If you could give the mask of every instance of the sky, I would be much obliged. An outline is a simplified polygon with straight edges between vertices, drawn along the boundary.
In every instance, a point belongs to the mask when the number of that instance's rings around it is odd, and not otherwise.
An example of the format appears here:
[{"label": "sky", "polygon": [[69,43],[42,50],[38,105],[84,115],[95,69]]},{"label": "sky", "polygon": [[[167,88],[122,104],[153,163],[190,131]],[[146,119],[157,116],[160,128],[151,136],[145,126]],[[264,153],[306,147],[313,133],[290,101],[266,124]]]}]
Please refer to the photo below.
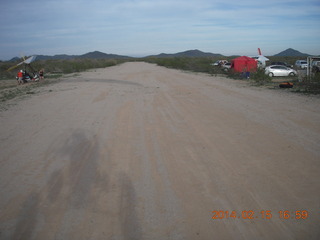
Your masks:
[{"label": "sky", "polygon": [[83,0],[0,0],[0,60],[8,60],[16,56],[37,54],[42,55],[70,54],[79,55],[93,51],[138,57],[162,53],[174,53],[194,49],[198,49],[205,52],[218,53],[228,56],[233,55],[257,55],[257,48],[261,48],[263,55],[270,56],[290,48],[313,55],[320,55],[320,0],[228,0]]}]

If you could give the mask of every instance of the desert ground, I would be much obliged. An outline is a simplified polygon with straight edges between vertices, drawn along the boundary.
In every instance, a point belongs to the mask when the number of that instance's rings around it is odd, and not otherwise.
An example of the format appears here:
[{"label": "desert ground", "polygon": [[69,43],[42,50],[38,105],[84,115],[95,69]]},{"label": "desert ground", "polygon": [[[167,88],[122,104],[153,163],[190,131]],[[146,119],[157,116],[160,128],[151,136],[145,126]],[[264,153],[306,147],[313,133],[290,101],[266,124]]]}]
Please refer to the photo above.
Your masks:
[{"label": "desert ground", "polygon": [[66,78],[56,84],[44,86],[41,91],[26,98],[13,101],[9,108],[0,112],[0,239],[110,239],[114,240],[138,239],[184,239],[274,239],[320,239],[320,97],[289,93],[284,90],[274,90],[250,86],[246,83],[221,77],[169,69],[142,62],[133,62],[103,69],[97,69]]}]

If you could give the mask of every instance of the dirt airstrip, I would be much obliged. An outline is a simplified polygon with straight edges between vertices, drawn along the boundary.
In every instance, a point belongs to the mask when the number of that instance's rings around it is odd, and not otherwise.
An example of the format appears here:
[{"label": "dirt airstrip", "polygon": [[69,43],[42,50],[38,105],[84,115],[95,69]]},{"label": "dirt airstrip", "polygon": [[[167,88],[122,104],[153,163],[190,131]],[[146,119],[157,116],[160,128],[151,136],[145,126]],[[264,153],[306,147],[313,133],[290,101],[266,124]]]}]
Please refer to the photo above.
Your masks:
[{"label": "dirt airstrip", "polygon": [[169,69],[142,62],[136,62],[86,72],[45,87],[41,92],[19,101],[5,111],[0,112],[0,239],[191,239],[320,239],[320,97],[304,96],[283,91],[251,87],[241,82],[224,78]]}]

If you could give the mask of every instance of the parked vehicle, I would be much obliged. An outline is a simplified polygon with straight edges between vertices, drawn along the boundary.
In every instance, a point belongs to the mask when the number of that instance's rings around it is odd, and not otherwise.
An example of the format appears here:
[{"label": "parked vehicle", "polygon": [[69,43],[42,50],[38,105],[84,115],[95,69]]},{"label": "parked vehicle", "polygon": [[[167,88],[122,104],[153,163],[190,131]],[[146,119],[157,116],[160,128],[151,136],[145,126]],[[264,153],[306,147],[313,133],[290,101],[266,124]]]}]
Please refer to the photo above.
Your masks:
[{"label": "parked vehicle", "polygon": [[307,68],[308,65],[306,60],[298,60],[295,62],[295,66],[298,68],[304,69]]},{"label": "parked vehicle", "polygon": [[221,64],[221,68],[225,71],[228,71],[231,67],[231,62],[228,62],[222,65]]},{"label": "parked vehicle", "polygon": [[228,62],[227,60],[217,60],[216,62],[211,64],[211,65],[216,66],[220,66]]},{"label": "parked vehicle", "polygon": [[274,65],[266,67],[265,72],[265,74],[269,75],[270,77],[279,76],[293,76],[297,75],[297,71],[291,68],[285,67],[287,66],[277,65]]},{"label": "parked vehicle", "polygon": [[280,65],[285,66],[291,68],[293,68],[293,65],[291,65],[285,62],[273,62],[269,65]]}]

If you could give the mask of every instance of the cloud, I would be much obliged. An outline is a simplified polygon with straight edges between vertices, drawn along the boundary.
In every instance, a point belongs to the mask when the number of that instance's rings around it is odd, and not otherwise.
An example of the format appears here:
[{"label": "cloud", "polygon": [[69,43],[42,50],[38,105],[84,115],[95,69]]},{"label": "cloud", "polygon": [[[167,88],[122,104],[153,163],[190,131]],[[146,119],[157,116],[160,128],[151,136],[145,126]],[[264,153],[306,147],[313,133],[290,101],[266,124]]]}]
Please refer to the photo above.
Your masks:
[{"label": "cloud", "polygon": [[294,45],[301,51],[306,48],[306,44],[313,46],[312,51],[320,53],[319,47],[315,44],[320,36],[318,25],[320,18],[320,3],[316,0],[299,1],[293,0],[276,1],[272,0],[267,1],[247,0],[233,2],[218,0],[164,0],[160,1],[142,0],[90,0],[29,0],[27,5],[23,0],[6,0],[1,3],[0,14],[1,26],[0,59],[6,56],[15,54],[15,47],[6,47],[19,45],[33,51],[39,51],[36,49],[45,49],[46,53],[61,53],[67,49],[71,49],[76,54],[85,53],[86,50],[97,50],[125,54],[132,52],[140,53],[151,52],[155,53],[196,48],[207,51],[217,52],[225,54],[240,54],[239,51],[248,52],[251,48],[255,53],[257,45],[269,49],[270,54],[275,54],[276,48],[282,50]]}]

